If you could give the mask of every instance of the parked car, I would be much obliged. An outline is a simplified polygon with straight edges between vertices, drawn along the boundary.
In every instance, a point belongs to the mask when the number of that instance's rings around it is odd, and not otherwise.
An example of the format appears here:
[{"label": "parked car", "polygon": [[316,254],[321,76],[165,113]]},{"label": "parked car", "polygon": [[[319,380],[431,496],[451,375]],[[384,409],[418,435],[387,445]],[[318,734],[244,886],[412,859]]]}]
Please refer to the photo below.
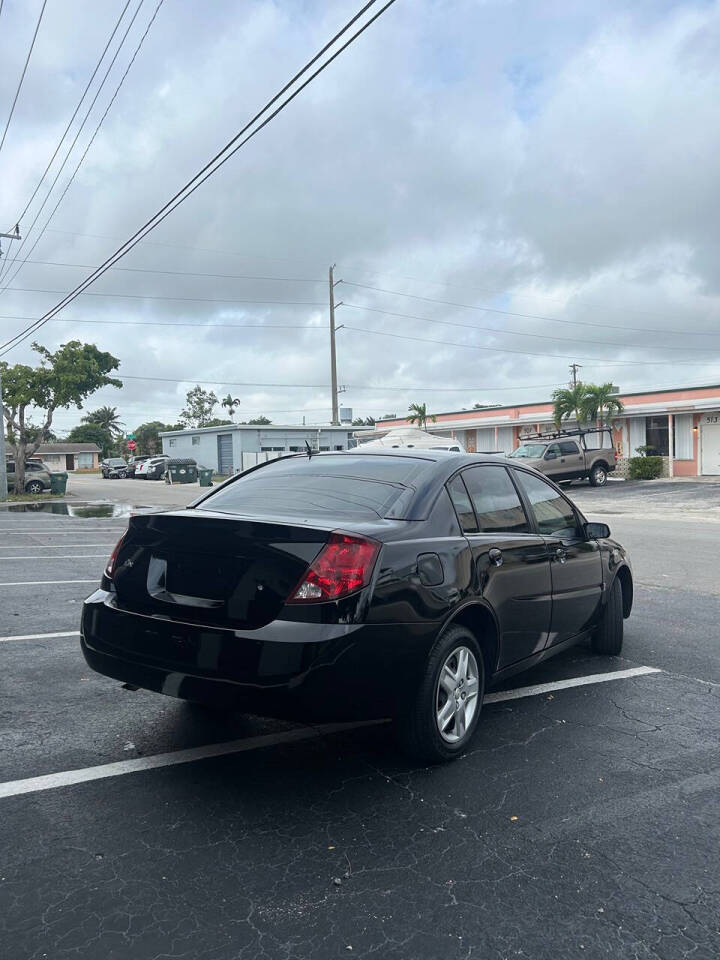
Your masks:
[{"label": "parked car", "polygon": [[[25,462],[25,492],[32,494],[37,494],[51,490],[51,471],[42,461],[35,459],[30,459]],[[16,478],[16,466],[14,460],[6,460],[8,490],[11,492],[15,490]]]},{"label": "parked car", "polygon": [[113,479],[117,478],[122,479],[126,478],[127,472],[127,462],[122,458],[107,458],[101,461],[101,470],[103,479]]},{"label": "parked car", "polygon": [[169,458],[167,455],[157,455],[148,458],[138,465],[135,472],[136,479],[148,479],[159,480],[164,478],[165,473],[166,463]]},{"label": "parked car", "polygon": [[261,464],[229,479],[186,509],[135,516],[110,557],[99,588],[83,605],[81,647],[91,669],[131,685],[190,700],[234,707],[262,714],[311,718],[393,717],[400,740],[412,754],[429,761],[451,759],[466,749],[478,723],[484,692],[491,684],[530,667],[578,642],[589,640],[596,653],[619,655],[623,640],[623,619],[631,614],[634,581],[626,554],[603,523],[590,523],[554,484],[516,459],[432,451],[353,452],[288,456]]},{"label": "parked car", "polygon": [[[600,431],[573,431],[539,435],[535,438],[528,438],[515,450],[509,454],[510,458],[520,460],[557,482],[587,479],[592,486],[602,486],[607,483],[608,475],[616,469],[617,461],[610,431],[606,429]],[[588,448],[587,439],[591,432],[593,437],[602,436],[602,448]]]},{"label": "parked car", "polygon": [[137,467],[143,462],[149,459],[150,455],[142,455],[138,456],[132,456],[128,458],[126,472],[127,478],[134,478]]}]

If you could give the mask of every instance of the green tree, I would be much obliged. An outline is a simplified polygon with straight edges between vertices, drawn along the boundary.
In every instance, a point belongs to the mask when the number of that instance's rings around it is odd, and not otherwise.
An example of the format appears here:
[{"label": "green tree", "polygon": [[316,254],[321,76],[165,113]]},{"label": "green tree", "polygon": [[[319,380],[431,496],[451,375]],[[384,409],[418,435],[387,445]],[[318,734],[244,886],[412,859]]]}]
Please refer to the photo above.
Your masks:
[{"label": "green tree", "polygon": [[[25,486],[25,461],[49,435],[55,411],[75,406],[80,410],[84,400],[103,386],[111,385],[121,388],[123,383],[109,374],[117,369],[120,361],[109,353],[100,351],[95,345],[74,340],[62,345],[54,353],[34,342],[32,346],[41,358],[39,366],[1,363],[3,387],[3,410],[8,426],[8,438],[16,462],[16,489],[23,491]],[[42,423],[35,432],[30,422],[30,410],[40,414]]]},{"label": "green tree", "polygon": [[266,417],[261,415],[261,416],[251,419],[247,421],[248,425],[268,425],[272,423],[272,421]]},{"label": "green tree", "polygon": [[181,412],[181,417],[189,426],[199,428],[207,426],[212,417],[213,411],[218,402],[218,398],[213,391],[206,391],[199,384],[186,393],[186,406]]},{"label": "green tree", "polygon": [[117,439],[122,436],[124,428],[124,424],[120,421],[117,408],[105,405],[95,410],[89,411],[82,419],[82,424],[92,424],[100,426],[109,433],[112,438]]},{"label": "green tree", "polygon": [[552,395],[553,405],[553,415],[556,426],[560,428],[563,420],[574,417],[579,427],[583,423],[585,416],[584,404],[587,386],[578,382],[574,387],[555,390]]},{"label": "green tree", "polygon": [[68,442],[87,443],[95,443],[101,450],[101,454],[102,458],[110,456],[114,445],[114,440],[109,431],[99,424],[93,423],[81,423],[72,429],[67,436]]},{"label": "green tree", "polygon": [[159,421],[151,421],[142,424],[135,428],[134,432],[137,445],[136,453],[139,455],[152,455],[162,453],[162,442],[159,434],[162,432],[184,429],[186,425],[183,421],[173,425],[165,424]]},{"label": "green tree", "polygon": [[600,421],[601,426],[609,426],[612,418],[622,413],[625,404],[617,397],[613,384],[608,382],[600,385],[588,384],[583,401],[583,411],[586,421]]},{"label": "green tree", "polygon": [[232,397],[229,392],[228,395],[222,399],[221,406],[227,410],[232,422],[236,410],[241,404],[240,398]]},{"label": "green tree", "polygon": [[408,422],[415,424],[422,430],[426,430],[428,420],[436,423],[436,416],[427,414],[427,407],[425,403],[411,403],[407,410],[411,415],[407,417]]},{"label": "green tree", "polygon": [[233,425],[234,421],[228,419],[216,418],[212,418],[203,425],[206,427],[215,427],[229,425]]}]

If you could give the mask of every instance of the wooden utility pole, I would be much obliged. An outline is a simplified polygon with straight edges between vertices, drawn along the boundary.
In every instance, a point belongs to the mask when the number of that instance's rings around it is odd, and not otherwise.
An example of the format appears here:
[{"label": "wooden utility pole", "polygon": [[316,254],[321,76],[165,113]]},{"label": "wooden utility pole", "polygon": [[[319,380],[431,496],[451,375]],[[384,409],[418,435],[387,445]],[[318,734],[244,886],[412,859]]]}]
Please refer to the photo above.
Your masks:
[{"label": "wooden utility pole", "polygon": [[[8,498],[6,449],[5,442],[5,422],[3,406],[2,379],[1,370],[0,372],[0,501]],[[6,238],[11,240],[20,239],[19,225],[16,224],[14,233],[0,233],[0,238]]]},{"label": "wooden utility pole", "polygon": [[572,378],[572,387],[575,388],[578,382],[577,375],[578,371],[581,369],[581,365],[576,364],[578,363],[572,363],[569,368],[571,372]]},{"label": "wooden utility pole", "polygon": [[338,395],[335,332],[336,334],[335,319],[335,311],[334,288],[335,284],[333,272],[334,268],[334,263],[329,269],[329,310],[330,332],[330,353],[331,375],[332,413],[331,423],[335,425],[339,424]]}]

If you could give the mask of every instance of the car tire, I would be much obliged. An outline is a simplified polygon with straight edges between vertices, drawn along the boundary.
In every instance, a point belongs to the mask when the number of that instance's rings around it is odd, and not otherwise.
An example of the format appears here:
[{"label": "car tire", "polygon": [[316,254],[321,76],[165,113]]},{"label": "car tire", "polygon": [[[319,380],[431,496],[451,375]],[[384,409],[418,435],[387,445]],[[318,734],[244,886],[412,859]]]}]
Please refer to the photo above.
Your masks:
[{"label": "car tire", "polygon": [[[466,750],[476,730],[483,702],[485,683],[484,661],[480,647],[474,635],[464,627],[457,625],[448,628],[438,639],[429,654],[422,679],[413,701],[395,721],[396,736],[402,749],[416,759],[430,763],[438,763],[452,760]],[[449,722],[440,733],[446,718],[441,718],[443,707],[454,699],[461,706],[448,714]],[[448,679],[452,677],[454,670],[458,684],[453,691],[448,691],[442,681],[447,666],[449,670]],[[463,679],[461,663],[458,658],[463,651],[469,654],[467,671]],[[461,694],[471,690],[474,696],[466,698]],[[467,716],[472,700],[476,702],[471,714]],[[475,682],[471,687],[470,678],[475,673]],[[458,723],[462,728],[462,733],[458,732]],[[463,700],[468,706],[462,707]]]},{"label": "car tire", "polygon": [[610,656],[616,656],[621,653],[623,645],[623,603],[622,586],[617,576],[612,584],[608,598],[603,611],[601,620],[592,638],[591,645],[594,653]]},{"label": "car tire", "polygon": [[592,469],[589,476],[590,485],[594,487],[602,486],[606,485],[608,478],[607,468],[601,464],[597,464]]},{"label": "car tire", "polygon": [[33,480],[26,483],[25,488],[26,492],[35,495],[39,494],[43,492],[45,488],[41,481],[37,480]]},{"label": "car tire", "polygon": [[125,471],[119,471],[117,475],[118,479],[126,479],[126,475],[127,476]]}]

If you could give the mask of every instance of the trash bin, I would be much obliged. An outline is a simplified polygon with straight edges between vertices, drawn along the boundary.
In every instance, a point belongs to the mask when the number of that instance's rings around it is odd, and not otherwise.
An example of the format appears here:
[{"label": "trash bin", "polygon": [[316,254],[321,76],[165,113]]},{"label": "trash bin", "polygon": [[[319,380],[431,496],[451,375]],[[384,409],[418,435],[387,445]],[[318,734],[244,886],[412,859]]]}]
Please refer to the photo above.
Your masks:
[{"label": "trash bin", "polygon": [[212,476],[213,472],[212,468],[198,467],[199,485],[202,487],[208,487],[212,486]]},{"label": "trash bin", "polygon": [[180,484],[197,482],[198,476],[198,470],[196,460],[189,458],[176,458],[170,459],[166,462],[166,479],[172,484]]},{"label": "trash bin", "polygon": [[65,494],[67,486],[68,476],[67,472],[63,471],[56,472],[50,474],[51,494]]}]

